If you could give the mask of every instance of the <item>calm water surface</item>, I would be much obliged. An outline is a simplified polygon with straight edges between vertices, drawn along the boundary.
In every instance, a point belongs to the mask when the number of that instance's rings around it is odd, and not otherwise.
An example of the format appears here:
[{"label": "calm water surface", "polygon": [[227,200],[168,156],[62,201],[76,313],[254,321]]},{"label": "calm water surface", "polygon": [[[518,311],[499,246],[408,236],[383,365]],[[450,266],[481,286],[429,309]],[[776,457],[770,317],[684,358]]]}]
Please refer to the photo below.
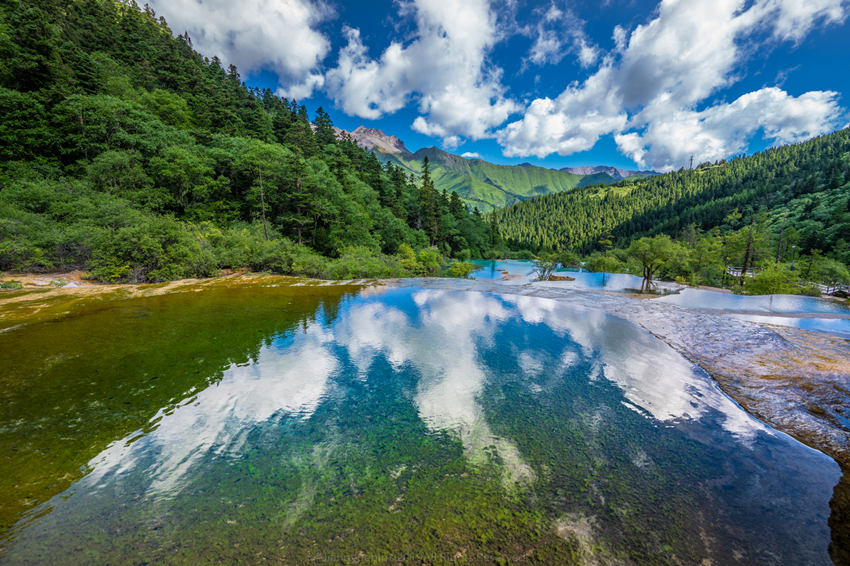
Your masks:
[{"label": "calm water surface", "polygon": [[470,274],[471,279],[489,281],[498,280],[508,275],[527,277],[533,276],[534,268],[532,261],[522,260],[471,260],[470,263],[481,267]]},{"label": "calm water surface", "polygon": [[850,318],[802,318],[775,316],[736,314],[731,314],[730,316],[752,322],[763,323],[790,327],[829,334],[842,338],[850,338]]},{"label": "calm water surface", "polygon": [[564,281],[544,282],[538,283],[538,285],[549,286],[555,286],[561,288],[572,288],[582,290],[602,290],[615,292],[640,291],[643,280],[641,277],[629,274],[618,274],[594,272],[558,271],[556,275],[572,277],[575,281]]},{"label": "calm water surface", "polygon": [[697,289],[684,289],[680,293],[659,298],[654,300],[661,301],[684,307],[719,310],[730,310],[775,313],[819,313],[842,314],[850,316],[850,309],[845,303],[819,298],[794,295],[766,295],[748,296]]},{"label": "calm water surface", "polygon": [[[591,272],[561,269],[556,271],[555,275],[572,277],[574,281],[539,282],[535,285],[552,286],[565,289],[590,290],[601,290],[617,292],[633,291],[641,289],[642,278],[631,274],[618,274]],[[533,262],[525,260],[472,260],[471,263],[482,267],[471,274],[472,279],[488,281],[498,280],[507,275],[527,277],[531,280],[535,279]]]},{"label": "calm water surface", "polygon": [[755,421],[719,391],[710,378],[660,341],[624,320],[542,299],[444,290],[335,287],[219,290],[110,303],[55,322],[35,324],[0,334],[0,505],[3,537],[0,563],[279,562],[420,561],[534,559],[548,563],[576,563],[594,556],[644,564],[697,563],[705,557],[722,564],[827,564],[829,501],[840,472],[832,460]]}]

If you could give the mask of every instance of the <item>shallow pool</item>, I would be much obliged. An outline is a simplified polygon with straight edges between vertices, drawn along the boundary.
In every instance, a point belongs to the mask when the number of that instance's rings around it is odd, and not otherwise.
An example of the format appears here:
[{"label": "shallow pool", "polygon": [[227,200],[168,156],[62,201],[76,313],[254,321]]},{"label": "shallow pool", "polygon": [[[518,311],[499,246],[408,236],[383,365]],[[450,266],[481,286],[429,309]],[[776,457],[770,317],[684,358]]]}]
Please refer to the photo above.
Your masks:
[{"label": "shallow pool", "polygon": [[640,291],[643,278],[629,274],[616,274],[596,272],[579,272],[566,270],[556,272],[555,275],[575,279],[571,281],[554,281],[537,283],[538,285],[551,286],[568,289],[587,290],[600,290],[617,292]]},{"label": "shallow pool", "polygon": [[533,277],[534,271],[534,266],[531,261],[523,260],[471,260],[470,263],[480,267],[470,274],[471,279],[489,281],[504,279],[506,276]]},{"label": "shallow pool", "polygon": [[829,499],[840,474],[835,462],[753,419],[719,390],[709,376],[657,339],[625,320],[544,299],[447,290],[367,288],[301,288],[214,291],[114,302],[56,321],[30,325],[0,334],[0,425],[2,516],[6,522],[0,563],[272,562],[478,562],[535,560],[551,564],[583,561],[653,563],[827,564]]},{"label": "shallow pool", "polygon": [[790,313],[830,313],[850,315],[850,309],[845,303],[821,298],[792,295],[759,295],[749,296],[698,289],[684,289],[680,293],[659,298],[654,300],[661,301],[684,307],[718,310],[727,310],[757,312]]},{"label": "shallow pool", "polygon": [[812,331],[830,334],[844,338],[850,338],[850,318],[801,318],[778,316],[731,314],[733,317],[753,322],[786,326]]}]

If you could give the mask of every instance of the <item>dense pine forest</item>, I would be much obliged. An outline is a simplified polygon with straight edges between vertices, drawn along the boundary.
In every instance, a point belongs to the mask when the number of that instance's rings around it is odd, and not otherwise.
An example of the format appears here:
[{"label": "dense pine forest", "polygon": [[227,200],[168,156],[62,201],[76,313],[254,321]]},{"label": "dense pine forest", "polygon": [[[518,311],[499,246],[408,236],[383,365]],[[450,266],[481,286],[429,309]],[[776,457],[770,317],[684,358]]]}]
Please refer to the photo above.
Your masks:
[{"label": "dense pine forest", "polygon": [[[775,148],[747,157],[740,157],[654,177],[538,197],[490,214],[509,247],[540,252],[548,250],[589,254],[589,265],[596,270],[644,272],[637,259],[639,245],[654,245],[662,258],[656,275],[729,286],[733,283],[726,273],[728,267],[743,268],[750,273],[764,271],[762,278],[752,286],[752,292],[783,292],[796,288],[795,276],[831,285],[848,280],[846,265],[850,262],[850,130],[846,129],[802,143]],[[798,260],[804,272],[788,273]]]},{"label": "dense pine forest", "polygon": [[841,240],[850,241],[850,222],[847,183],[850,179],[850,130],[843,130],[800,144],[774,148],[752,156],[735,158],[727,162],[705,163],[694,169],[605,186],[588,187],[561,194],[546,195],[497,211],[492,215],[504,237],[515,245],[537,248],[586,251],[598,248],[598,241],[606,234],[612,237],[615,244],[625,245],[633,238],[661,233],[674,234],[692,224],[707,229],[723,225],[728,215],[737,208],[743,212],[745,224],[758,210],[768,210],[776,229],[782,224],[795,226],[800,233],[802,248],[829,250]]},{"label": "dense pine forest", "polygon": [[330,116],[319,108],[311,116],[302,104],[244,86],[237,70],[194,52],[189,36],[173,36],[165,21],[148,8],[111,0],[1,0],[0,5],[0,165],[0,270],[48,271],[83,268],[95,278],[110,281],[153,281],[214,274],[224,267],[338,278],[441,273],[448,257],[480,256],[490,247],[491,229],[476,211],[470,211],[456,195],[436,191],[427,171],[415,180],[393,165],[381,166],[377,159],[349,140],[336,138]]}]

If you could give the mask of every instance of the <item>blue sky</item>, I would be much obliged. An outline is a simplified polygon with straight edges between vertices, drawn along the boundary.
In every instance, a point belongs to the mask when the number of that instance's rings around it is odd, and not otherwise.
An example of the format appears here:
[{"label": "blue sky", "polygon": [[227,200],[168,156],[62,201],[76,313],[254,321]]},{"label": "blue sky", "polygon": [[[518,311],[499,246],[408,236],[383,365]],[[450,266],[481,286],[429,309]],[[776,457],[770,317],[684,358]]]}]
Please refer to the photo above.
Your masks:
[{"label": "blue sky", "polygon": [[668,170],[686,165],[692,153],[697,163],[757,151],[774,144],[797,142],[848,125],[850,78],[844,61],[850,48],[846,0],[613,0],[594,2],[587,0],[374,0],[355,2],[330,0],[154,0],[152,5],[177,34],[188,30],[198,51],[237,65],[248,85],[267,87],[307,105],[311,112],[321,105],[340,128],[374,127],[401,138],[411,150],[434,145],[460,154],[469,153],[497,163],[530,162],[550,167],[602,164]]}]

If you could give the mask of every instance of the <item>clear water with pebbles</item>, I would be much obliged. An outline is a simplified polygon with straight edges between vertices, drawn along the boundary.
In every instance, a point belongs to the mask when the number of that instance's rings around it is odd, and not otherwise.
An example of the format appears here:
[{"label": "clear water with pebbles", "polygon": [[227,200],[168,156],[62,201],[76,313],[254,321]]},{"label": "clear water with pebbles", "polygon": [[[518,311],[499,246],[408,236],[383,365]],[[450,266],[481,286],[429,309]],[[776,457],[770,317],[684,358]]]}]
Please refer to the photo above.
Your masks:
[{"label": "clear water with pebbles", "polygon": [[829,564],[829,500],[840,473],[835,462],[755,420],[719,391],[710,377],[651,335],[622,319],[540,298],[447,290],[326,287],[218,289],[92,305],[64,318],[0,333],[0,495],[3,542],[0,563],[285,562],[533,561],[576,564],[593,558],[639,564],[697,563],[705,557],[724,564]]}]

